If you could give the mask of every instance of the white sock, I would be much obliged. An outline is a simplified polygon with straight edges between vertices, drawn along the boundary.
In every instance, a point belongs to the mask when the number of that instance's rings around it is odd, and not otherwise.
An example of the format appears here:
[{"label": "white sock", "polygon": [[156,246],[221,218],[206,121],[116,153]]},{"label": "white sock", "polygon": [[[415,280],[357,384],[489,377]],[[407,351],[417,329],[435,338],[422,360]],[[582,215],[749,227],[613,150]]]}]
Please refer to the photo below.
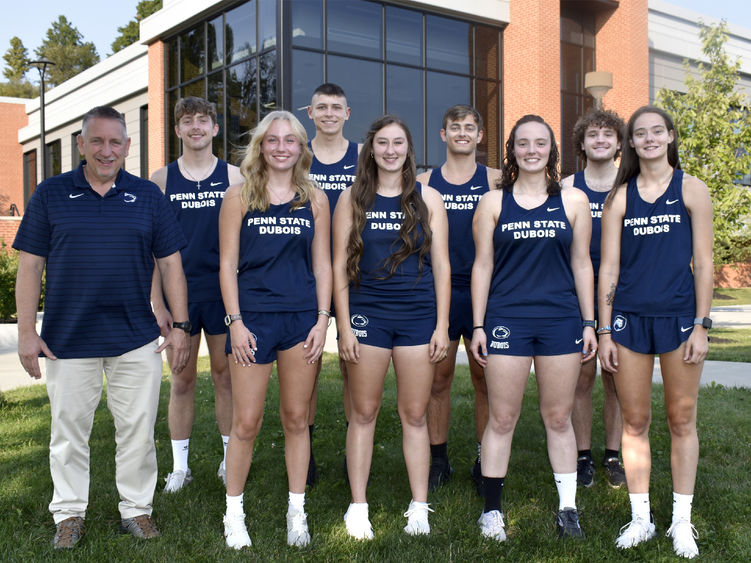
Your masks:
[{"label": "white sock", "polygon": [[632,512],[632,519],[639,518],[646,520],[648,523],[650,520],[650,508],[649,493],[644,493],[642,494],[629,494]]},{"label": "white sock", "polygon": [[482,447],[481,442],[477,442],[477,457],[479,462],[481,462],[481,453]]},{"label": "white sock", "polygon": [[673,492],[673,509],[672,522],[674,523],[680,520],[685,520],[689,522],[691,521],[691,514],[693,494],[689,495],[680,494]]},{"label": "white sock", "polygon": [[235,496],[226,495],[226,515],[236,515],[240,514],[244,515],[243,500],[243,494]]},{"label": "white sock", "polygon": [[228,435],[224,435],[222,434],[221,436],[223,444],[223,453],[224,457],[223,458],[223,462],[226,462],[226,456],[227,448],[229,440],[229,436]]},{"label": "white sock", "polygon": [[190,438],[182,440],[171,440],[173,459],[173,471],[179,471],[177,470],[188,471],[188,466],[189,440]]},{"label": "white sock", "polygon": [[297,493],[289,492],[289,507],[294,509],[299,512],[304,511],[305,493]]},{"label": "white sock", "polygon": [[554,477],[559,495],[559,510],[566,508],[576,508],[577,472],[563,474],[559,473],[554,473]]}]

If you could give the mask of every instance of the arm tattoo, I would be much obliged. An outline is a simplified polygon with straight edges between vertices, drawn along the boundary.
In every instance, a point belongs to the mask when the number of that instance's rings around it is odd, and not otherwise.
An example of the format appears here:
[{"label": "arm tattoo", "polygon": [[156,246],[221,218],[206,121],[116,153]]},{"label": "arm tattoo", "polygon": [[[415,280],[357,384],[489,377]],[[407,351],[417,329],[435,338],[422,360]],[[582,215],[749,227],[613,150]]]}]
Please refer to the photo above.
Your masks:
[{"label": "arm tattoo", "polygon": [[612,283],[609,291],[606,296],[606,304],[612,307],[614,300],[616,285]]}]

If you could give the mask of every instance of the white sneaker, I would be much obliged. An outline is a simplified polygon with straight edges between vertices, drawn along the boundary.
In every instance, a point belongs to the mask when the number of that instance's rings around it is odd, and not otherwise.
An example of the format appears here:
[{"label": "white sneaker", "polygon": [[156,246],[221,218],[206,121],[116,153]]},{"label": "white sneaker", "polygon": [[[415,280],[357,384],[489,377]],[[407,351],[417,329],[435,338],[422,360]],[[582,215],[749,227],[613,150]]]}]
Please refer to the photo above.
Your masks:
[{"label": "white sneaker", "polygon": [[656,533],[654,523],[645,519],[637,517],[621,528],[620,533],[615,543],[618,548],[623,549],[634,547],[639,544],[647,541],[655,537]]},{"label": "white sneaker", "polygon": [[501,542],[506,540],[505,526],[504,524],[502,511],[493,510],[487,513],[483,512],[478,520],[478,523],[480,527],[481,534],[485,537]]},{"label": "white sneaker", "polygon": [[374,538],[374,533],[368,515],[368,503],[351,503],[348,508],[344,516],[347,533],[352,537],[358,539],[365,539],[370,540]]},{"label": "white sneaker", "polygon": [[166,483],[164,488],[164,492],[171,493],[176,493],[192,482],[193,479],[189,468],[186,471],[178,470],[168,474],[165,480]]},{"label": "white sneaker", "polygon": [[217,471],[217,476],[223,483],[226,489],[226,471],[225,462],[226,461],[222,460]]},{"label": "white sneaker", "polygon": [[250,547],[252,544],[245,523],[245,518],[244,514],[225,514],[223,519],[224,527],[224,534],[227,547],[239,550],[245,547]]},{"label": "white sneaker", "polygon": [[409,535],[428,535],[430,532],[430,526],[428,520],[428,513],[435,511],[429,507],[429,503],[419,502],[412,500],[407,510],[403,515],[409,519],[403,530]]},{"label": "white sneaker", "polygon": [[691,559],[699,555],[698,547],[695,540],[698,539],[698,533],[690,521],[682,519],[672,523],[665,536],[673,538],[673,547],[676,555]]},{"label": "white sneaker", "polygon": [[290,546],[304,547],[310,544],[310,536],[307,523],[306,513],[302,511],[298,511],[290,506],[287,513],[287,544]]}]

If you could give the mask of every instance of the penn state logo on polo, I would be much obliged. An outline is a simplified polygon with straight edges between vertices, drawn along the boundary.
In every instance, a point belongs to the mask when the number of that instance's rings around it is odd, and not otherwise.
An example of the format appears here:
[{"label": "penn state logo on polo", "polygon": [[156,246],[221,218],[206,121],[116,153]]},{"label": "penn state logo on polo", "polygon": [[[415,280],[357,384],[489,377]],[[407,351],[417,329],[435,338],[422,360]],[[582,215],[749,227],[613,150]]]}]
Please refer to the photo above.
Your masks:
[{"label": "penn state logo on polo", "polygon": [[363,329],[369,324],[369,320],[365,315],[354,313],[356,314],[351,315],[351,325],[353,334],[357,337],[367,337],[367,330]]},{"label": "penn state logo on polo", "polygon": [[131,203],[135,202],[137,198],[136,197],[135,195],[124,191],[123,196],[123,201],[126,203]]},{"label": "penn state logo on polo", "polygon": [[510,331],[507,327],[500,325],[493,327],[491,333],[492,339],[490,345],[491,348],[500,349],[510,349],[510,344],[507,340],[510,335]]},{"label": "penn state logo on polo", "polygon": [[613,330],[620,332],[626,328],[627,324],[627,319],[623,316],[619,314],[614,318],[613,325]]}]

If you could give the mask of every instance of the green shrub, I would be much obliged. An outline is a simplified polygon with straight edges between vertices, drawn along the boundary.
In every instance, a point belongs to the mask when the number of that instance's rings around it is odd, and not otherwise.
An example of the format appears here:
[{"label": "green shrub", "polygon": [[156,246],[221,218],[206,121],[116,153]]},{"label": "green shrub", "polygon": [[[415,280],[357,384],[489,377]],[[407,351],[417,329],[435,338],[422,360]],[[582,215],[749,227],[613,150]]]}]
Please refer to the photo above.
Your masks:
[{"label": "green shrub", "polygon": [[[6,321],[16,320],[15,287],[19,260],[19,253],[14,249],[8,248],[4,240],[0,239],[0,322]],[[40,302],[40,311],[43,306],[44,292],[44,279],[42,285],[42,292]]]}]

